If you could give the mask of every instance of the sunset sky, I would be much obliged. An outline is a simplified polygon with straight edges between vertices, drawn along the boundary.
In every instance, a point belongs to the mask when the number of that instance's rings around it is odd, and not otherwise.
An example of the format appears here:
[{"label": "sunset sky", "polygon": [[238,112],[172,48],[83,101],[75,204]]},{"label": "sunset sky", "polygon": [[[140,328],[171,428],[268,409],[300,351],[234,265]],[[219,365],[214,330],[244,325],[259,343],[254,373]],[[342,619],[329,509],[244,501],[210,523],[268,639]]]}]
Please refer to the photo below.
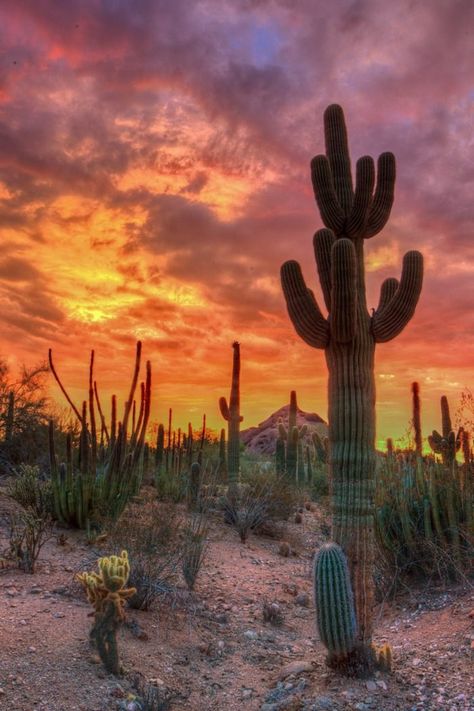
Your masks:
[{"label": "sunset sky", "polygon": [[[241,341],[243,427],[256,424],[289,400],[289,390],[296,389],[300,407],[327,417],[327,374],[323,352],[306,346],[295,333],[287,314],[278,276],[281,263],[288,259],[299,259],[309,285],[320,295],[312,252],[312,234],[322,226],[311,190],[309,159],[324,151],[322,113],[329,103],[339,102],[345,110],[353,162],[361,155],[393,151],[397,160],[396,200],[387,227],[365,246],[369,304],[375,308],[382,279],[400,275],[403,252],[416,247],[425,257],[425,284],[414,319],[397,339],[376,348],[378,441],[404,435],[410,416],[410,382],[420,381],[424,436],[440,425],[439,396],[447,393],[454,412],[462,390],[474,386],[474,248],[473,53],[474,3],[470,0],[333,0],[3,0],[0,6],[0,319],[0,353],[13,367],[45,360],[52,346],[57,368],[77,402],[86,394],[89,349],[94,348],[103,401],[114,392],[123,397],[129,383],[136,339],[143,339],[144,354],[153,367],[153,421],[164,421],[169,405],[174,407],[176,425],[198,427],[203,410],[214,429],[225,425],[218,411],[218,397],[229,394],[233,339]],[[62,402],[58,389],[51,382],[51,396]]]}]

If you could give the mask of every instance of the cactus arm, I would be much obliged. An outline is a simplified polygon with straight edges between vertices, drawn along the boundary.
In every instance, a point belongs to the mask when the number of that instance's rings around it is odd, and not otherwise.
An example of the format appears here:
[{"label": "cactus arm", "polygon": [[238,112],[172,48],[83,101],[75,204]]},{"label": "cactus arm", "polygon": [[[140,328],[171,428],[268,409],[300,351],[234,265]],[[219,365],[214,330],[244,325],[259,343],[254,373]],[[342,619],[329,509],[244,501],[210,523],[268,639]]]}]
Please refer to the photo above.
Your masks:
[{"label": "cactus arm", "polygon": [[327,310],[331,311],[331,249],[335,241],[335,237],[332,231],[327,229],[321,229],[316,232],[313,239],[313,245],[318,274]]},{"label": "cactus arm", "polygon": [[345,217],[342,209],[338,201],[333,182],[330,165],[326,156],[322,155],[317,155],[311,162],[311,175],[315,197],[321,216],[323,223],[337,234],[340,234],[344,226]]},{"label": "cactus arm", "polygon": [[372,330],[376,342],[386,342],[397,336],[403,329],[412,317],[420,295],[423,276],[423,257],[418,251],[410,251],[404,255],[402,274],[399,286],[389,303],[379,312],[375,314],[372,320]]},{"label": "cactus arm", "polygon": [[52,349],[50,348],[48,352],[48,356],[49,364],[51,371],[54,377],[65,397],[67,401],[73,410],[80,423],[83,424],[83,420],[81,415],[78,409],[73,402],[64,387],[58,375],[53,363],[52,354]]},{"label": "cactus arm", "polygon": [[334,244],[332,250],[332,264],[331,279],[332,283],[331,298],[332,308],[330,318],[331,335],[335,341],[343,343],[351,341],[355,335],[357,298],[356,291],[356,255],[354,245],[350,239],[340,238]]},{"label": "cactus arm", "polygon": [[357,161],[356,168],[356,185],[353,203],[347,226],[347,232],[350,237],[354,239],[363,236],[367,222],[370,208],[372,201],[372,196],[375,179],[375,169],[373,159],[369,156],[363,156]]},{"label": "cactus arm", "polygon": [[230,413],[228,404],[226,398],[223,396],[219,398],[219,406],[222,417],[227,421],[231,420],[230,419]]},{"label": "cactus arm", "polygon": [[97,406],[98,410],[101,421],[101,425],[103,429],[105,436],[107,444],[110,442],[110,437],[106,422],[101,405],[98,392],[97,382],[95,380],[93,384],[94,390],[95,399]]},{"label": "cactus arm", "polygon": [[364,235],[365,239],[371,238],[381,231],[389,218],[394,198],[394,187],[396,175],[396,167],[394,155],[390,152],[385,152],[379,156],[377,168],[377,182],[372,205],[368,218],[366,231]]},{"label": "cactus arm", "polygon": [[342,108],[336,104],[332,104],[325,109],[324,116],[324,122],[326,153],[329,161],[334,187],[337,197],[339,203],[345,216],[348,215],[352,207],[354,197],[348,143],[348,139],[344,116]]},{"label": "cactus arm", "polygon": [[312,292],[307,288],[302,275],[300,266],[297,262],[292,260],[284,263],[281,269],[281,280],[289,315],[298,334],[309,345],[316,348],[325,348],[329,341],[329,326],[322,314]]},{"label": "cactus arm", "polygon": [[123,418],[122,422],[122,426],[126,437],[127,428],[128,420],[132,406],[140,369],[141,354],[142,348],[142,342],[138,341],[136,346],[136,350],[135,365],[132,381],[128,398],[125,405],[125,409]]},{"label": "cactus arm", "polygon": [[381,287],[380,296],[378,305],[376,311],[378,313],[387,306],[390,301],[395,294],[399,286],[399,281],[395,278],[388,278],[383,281]]}]

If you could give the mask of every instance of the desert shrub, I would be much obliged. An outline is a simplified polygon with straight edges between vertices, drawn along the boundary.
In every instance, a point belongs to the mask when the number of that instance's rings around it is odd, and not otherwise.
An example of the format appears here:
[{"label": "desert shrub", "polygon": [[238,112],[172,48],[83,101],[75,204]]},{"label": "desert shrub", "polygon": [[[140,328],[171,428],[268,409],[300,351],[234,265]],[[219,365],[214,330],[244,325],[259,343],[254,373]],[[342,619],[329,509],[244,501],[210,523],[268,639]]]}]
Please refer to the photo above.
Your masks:
[{"label": "desert shrub", "polygon": [[23,365],[18,378],[13,377],[6,362],[0,359],[0,474],[12,474],[21,461],[33,465],[44,462],[44,454],[47,450],[48,435],[47,418],[47,400],[45,392],[45,380],[48,370],[47,366],[42,363],[36,366],[29,368]]},{"label": "desert shrub", "polygon": [[318,463],[315,467],[312,474],[310,493],[311,491],[311,499],[314,501],[318,501],[329,494],[329,477],[326,463]]},{"label": "desert shrub", "polygon": [[459,465],[455,460],[450,467],[435,461],[433,457],[421,457],[409,450],[386,455],[379,463],[376,494],[376,528],[379,545],[395,578],[407,574],[443,578],[458,578],[473,573],[474,551],[474,537],[472,527],[472,496],[467,497],[466,476],[472,477],[472,463]]},{"label": "desert shrub", "polygon": [[171,471],[167,471],[163,468],[158,470],[155,476],[155,485],[157,497],[160,501],[170,501],[174,503],[179,503],[185,500],[187,495],[187,478],[182,474],[176,474]]},{"label": "desert shrub", "polygon": [[180,533],[182,525],[175,507],[170,503],[147,502],[145,505],[130,504],[120,519],[110,528],[109,539],[115,550],[127,549],[130,554],[130,565],[129,584],[137,590],[128,602],[132,608],[144,610],[149,609],[159,597],[170,593],[174,586],[183,552],[183,546]]},{"label": "desert shrub", "polygon": [[223,497],[222,504],[225,522],[233,526],[238,533],[242,543],[245,543],[251,530],[264,525],[269,519],[269,504],[267,496],[263,491],[257,493],[246,487],[241,487],[236,495]]},{"label": "desert shrub", "polygon": [[242,478],[245,497],[265,502],[265,519],[278,520],[286,521],[292,513],[304,499],[303,491],[297,488],[288,478],[283,475],[278,475],[273,472],[264,472],[254,469],[253,471],[244,473]]},{"label": "desert shrub", "polygon": [[35,571],[35,566],[41,550],[44,545],[53,535],[53,523],[51,517],[47,515],[38,516],[34,511],[26,509],[11,515],[9,521],[9,543],[10,549],[7,554],[7,557],[15,559],[20,569],[32,575]]},{"label": "desert shrub", "polygon": [[25,464],[21,464],[16,470],[14,475],[10,480],[7,487],[7,494],[25,509],[34,513],[39,517],[48,516],[52,511],[52,494],[51,483],[40,478],[39,467]]},{"label": "desert shrub", "polygon": [[189,590],[193,590],[195,585],[196,580],[205,558],[207,547],[207,542],[208,528],[206,518],[201,515],[193,515],[184,530],[183,550],[182,561],[182,569],[183,577]]},{"label": "desert shrub", "polygon": [[264,622],[268,622],[273,625],[278,626],[283,623],[283,615],[279,604],[275,602],[270,603],[264,599],[263,604],[262,613],[262,617]]}]

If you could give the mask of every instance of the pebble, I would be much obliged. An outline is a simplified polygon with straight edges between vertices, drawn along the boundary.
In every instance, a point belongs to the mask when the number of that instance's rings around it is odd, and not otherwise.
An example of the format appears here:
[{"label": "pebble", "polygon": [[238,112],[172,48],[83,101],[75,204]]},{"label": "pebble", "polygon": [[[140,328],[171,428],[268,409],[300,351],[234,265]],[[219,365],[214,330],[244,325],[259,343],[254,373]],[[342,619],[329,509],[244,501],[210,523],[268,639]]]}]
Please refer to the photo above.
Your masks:
[{"label": "pebble", "polygon": [[280,670],[279,677],[280,679],[284,679],[292,674],[296,675],[302,673],[311,672],[313,668],[311,662],[301,661],[295,661],[286,665]]},{"label": "pebble", "polygon": [[295,604],[304,607],[309,607],[310,601],[310,597],[307,593],[303,592],[296,594],[295,600]]},{"label": "pebble", "polygon": [[258,634],[256,631],[252,630],[246,630],[244,633],[244,637],[248,639],[253,641],[258,639]]}]

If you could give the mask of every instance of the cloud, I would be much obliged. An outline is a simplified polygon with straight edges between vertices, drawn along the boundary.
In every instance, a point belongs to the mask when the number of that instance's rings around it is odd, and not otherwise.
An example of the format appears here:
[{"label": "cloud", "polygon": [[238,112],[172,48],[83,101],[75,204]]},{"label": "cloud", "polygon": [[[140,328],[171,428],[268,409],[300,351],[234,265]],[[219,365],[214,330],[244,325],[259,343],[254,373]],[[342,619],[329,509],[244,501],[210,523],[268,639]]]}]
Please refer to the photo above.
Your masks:
[{"label": "cloud", "polygon": [[[426,278],[417,314],[397,342],[380,348],[377,364],[396,377],[383,385],[385,401],[401,396],[402,382],[429,362],[453,382],[455,370],[466,374],[472,351],[473,166],[469,151],[472,131],[471,28],[474,8],[469,0],[381,3],[376,0],[342,0],[333,4],[299,0],[248,0],[244,2],[144,0],[140,2],[8,0],[0,8],[0,237],[3,247],[0,263],[0,299],[4,349],[13,348],[27,358],[53,342],[77,379],[82,357],[76,344],[100,347],[122,374],[135,338],[142,337],[161,366],[166,396],[184,403],[186,387],[199,394],[198,407],[228,379],[229,344],[237,335],[248,360],[249,395],[256,421],[296,382],[303,396],[324,400],[325,359],[295,338],[278,282],[281,262],[295,257],[321,302],[311,245],[312,232],[322,226],[309,181],[309,158],[324,150],[322,112],[334,100],[345,106],[352,157],[392,150],[397,156],[396,200],[387,228],[367,247],[369,304],[375,306],[382,279],[399,275],[403,252],[416,247],[426,255]],[[262,387],[261,410],[254,392]]]}]

